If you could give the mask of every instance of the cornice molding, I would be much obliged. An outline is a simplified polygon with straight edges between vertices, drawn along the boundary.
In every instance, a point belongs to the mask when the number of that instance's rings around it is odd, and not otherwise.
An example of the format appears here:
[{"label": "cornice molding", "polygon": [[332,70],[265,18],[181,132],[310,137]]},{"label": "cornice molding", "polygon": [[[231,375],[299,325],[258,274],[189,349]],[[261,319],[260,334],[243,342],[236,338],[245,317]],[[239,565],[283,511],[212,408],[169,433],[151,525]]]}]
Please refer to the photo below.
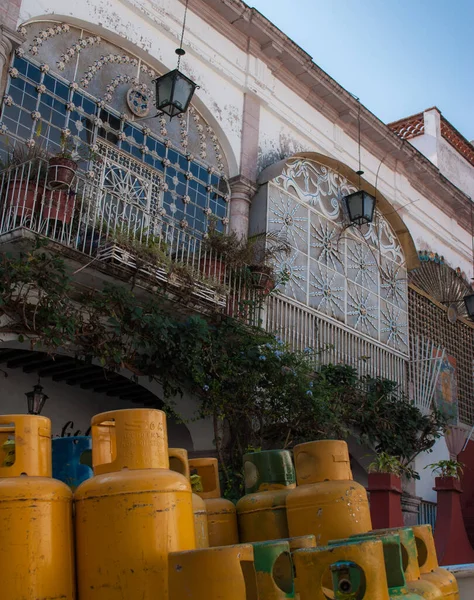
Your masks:
[{"label": "cornice molding", "polygon": [[[236,44],[240,49],[249,52],[266,64],[275,77],[326,117],[340,126],[348,136],[357,141],[358,101],[315,63],[310,55],[303,50],[260,13],[240,0],[190,0],[190,8],[220,33]],[[402,140],[385,124],[366,108],[360,104],[361,138],[363,147],[386,165],[395,168],[397,160],[402,172],[413,187],[428,198],[447,215],[455,220],[464,229],[469,230],[470,198],[444,177],[434,165],[407,141]]]}]

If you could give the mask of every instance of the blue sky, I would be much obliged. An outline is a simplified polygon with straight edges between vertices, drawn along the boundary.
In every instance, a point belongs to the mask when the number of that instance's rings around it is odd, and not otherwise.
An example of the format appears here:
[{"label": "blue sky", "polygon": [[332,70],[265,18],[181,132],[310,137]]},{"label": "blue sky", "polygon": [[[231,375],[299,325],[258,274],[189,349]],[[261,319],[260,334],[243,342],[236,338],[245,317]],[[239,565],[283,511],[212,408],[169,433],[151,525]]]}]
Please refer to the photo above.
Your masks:
[{"label": "blue sky", "polygon": [[474,0],[247,0],[248,5],[255,7],[295,42],[311,55],[316,63],[347,90],[359,97],[362,103],[385,123],[422,111],[436,105],[445,117],[469,140],[474,140]]}]

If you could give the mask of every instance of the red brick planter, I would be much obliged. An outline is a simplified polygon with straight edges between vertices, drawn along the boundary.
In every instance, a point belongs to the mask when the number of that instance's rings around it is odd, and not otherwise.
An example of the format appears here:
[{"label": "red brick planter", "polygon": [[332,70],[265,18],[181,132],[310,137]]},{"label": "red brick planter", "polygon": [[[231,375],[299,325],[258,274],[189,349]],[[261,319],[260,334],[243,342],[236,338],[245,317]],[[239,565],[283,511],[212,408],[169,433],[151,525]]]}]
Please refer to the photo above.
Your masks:
[{"label": "red brick planter", "polygon": [[462,515],[460,501],[462,490],[460,479],[452,477],[436,477],[434,489],[437,493],[437,515],[434,538],[438,557],[440,565],[449,565],[474,563],[474,553],[467,536]]},{"label": "red brick planter", "polygon": [[380,473],[370,473],[368,476],[368,490],[370,493],[370,510],[373,529],[384,529],[404,526],[401,504],[402,486],[400,477],[392,474]]}]

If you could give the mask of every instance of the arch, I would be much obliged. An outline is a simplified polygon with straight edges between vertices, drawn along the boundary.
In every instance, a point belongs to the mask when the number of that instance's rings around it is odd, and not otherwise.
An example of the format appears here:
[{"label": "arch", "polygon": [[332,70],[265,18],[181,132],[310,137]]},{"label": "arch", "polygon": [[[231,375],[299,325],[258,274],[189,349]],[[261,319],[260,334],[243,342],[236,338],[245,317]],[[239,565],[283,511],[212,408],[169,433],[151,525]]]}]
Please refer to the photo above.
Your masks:
[{"label": "arch", "polygon": [[[94,23],[69,15],[54,13],[34,16],[22,23],[19,29],[37,23],[66,23],[72,26],[83,29],[92,34],[101,36],[108,42],[126,50],[153,67],[157,73],[161,74],[173,69],[176,65],[166,65],[160,59],[131,41],[115,32],[102,24]],[[206,122],[213,130],[223,151],[227,163],[229,179],[239,174],[238,160],[232,147],[220,124],[206,104],[199,96],[199,89],[195,94],[191,105],[198,111]],[[133,118],[129,121],[134,122]]]},{"label": "arch", "polygon": [[[37,381],[39,376],[49,398],[45,406],[44,414],[52,419],[57,435],[67,422],[70,435],[79,427],[83,434],[89,426],[91,416],[100,412],[145,406],[152,408],[163,409],[163,403],[160,398],[162,390],[156,385],[151,387],[146,378],[142,377],[142,381],[132,381],[134,374],[124,368],[120,372],[106,374],[101,366],[94,362],[90,364],[76,360],[72,352],[59,351],[53,357],[40,350],[32,350],[31,345],[25,342],[0,342],[0,376],[9,375],[2,385],[6,388],[2,411],[13,413],[26,411],[26,402],[24,395]],[[191,451],[195,449],[192,434],[187,425],[172,418],[168,418],[169,436],[173,444]]]},{"label": "arch", "polygon": [[[406,265],[408,272],[420,266],[420,262],[414,241],[408,229],[400,215],[385,196],[371,184],[361,177],[361,185],[364,190],[377,198],[377,208],[391,226],[399,241],[405,256]],[[262,185],[279,176],[289,161],[293,158],[307,158],[322,165],[334,170],[349,181],[353,185],[359,187],[359,177],[354,170],[338,160],[329,157],[315,152],[299,152],[270,166],[263,170],[258,179],[258,184]]]}]

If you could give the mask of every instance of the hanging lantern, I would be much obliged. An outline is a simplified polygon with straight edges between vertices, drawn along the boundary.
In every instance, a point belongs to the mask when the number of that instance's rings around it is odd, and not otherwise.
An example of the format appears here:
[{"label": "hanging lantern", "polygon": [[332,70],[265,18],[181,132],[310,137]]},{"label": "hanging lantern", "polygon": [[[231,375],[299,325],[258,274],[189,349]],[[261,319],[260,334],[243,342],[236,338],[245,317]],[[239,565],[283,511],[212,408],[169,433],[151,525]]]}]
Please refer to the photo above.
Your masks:
[{"label": "hanging lantern", "polygon": [[160,114],[165,113],[172,119],[173,117],[186,112],[188,108],[195,91],[198,86],[190,79],[179,71],[181,58],[185,55],[183,44],[189,0],[186,0],[185,7],[180,47],[175,51],[178,56],[177,67],[176,69],[158,78],[154,81],[156,88],[156,108]]},{"label": "hanging lantern", "polygon": [[471,293],[467,295],[463,298],[466,310],[468,314],[468,317],[472,320],[474,320],[474,292],[471,292]]},{"label": "hanging lantern", "polygon": [[155,80],[156,92],[156,108],[161,113],[165,113],[171,118],[187,111],[197,85],[177,69],[176,69]]},{"label": "hanging lantern", "polygon": [[376,201],[375,197],[363,190],[360,190],[344,197],[343,200],[345,203],[350,222],[359,226],[371,223],[373,220]]},{"label": "hanging lantern", "polygon": [[43,393],[43,388],[38,382],[33,388],[33,390],[25,394],[27,398],[28,408],[28,414],[32,414],[37,415],[41,414],[41,412],[48,397],[47,395]]}]

